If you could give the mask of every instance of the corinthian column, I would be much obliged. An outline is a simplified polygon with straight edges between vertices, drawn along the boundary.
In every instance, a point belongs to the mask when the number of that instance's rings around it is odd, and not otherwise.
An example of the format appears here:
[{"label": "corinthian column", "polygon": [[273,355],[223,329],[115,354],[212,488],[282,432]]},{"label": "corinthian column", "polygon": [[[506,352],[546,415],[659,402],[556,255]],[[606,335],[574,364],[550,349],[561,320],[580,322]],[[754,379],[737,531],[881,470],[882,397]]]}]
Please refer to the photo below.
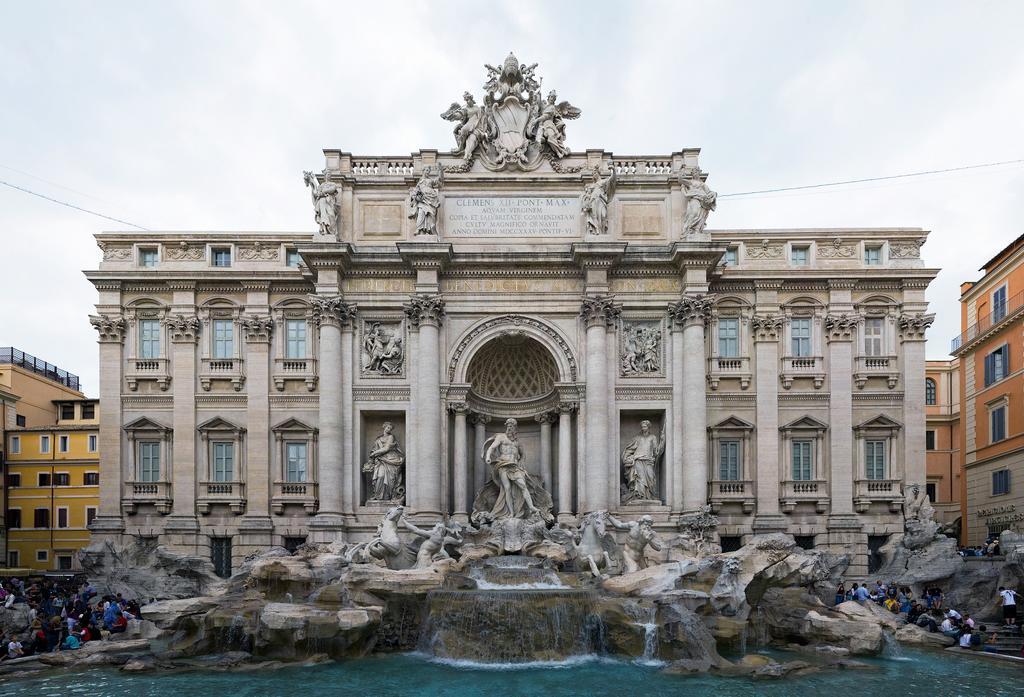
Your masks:
[{"label": "corinthian column", "polygon": [[787,523],[780,512],[779,429],[778,407],[779,371],[778,343],[782,332],[784,321],[781,315],[772,313],[754,314],[751,320],[751,329],[754,341],[756,370],[755,382],[756,390],[756,440],[755,457],[750,460],[756,462],[756,479],[754,483],[756,498],[756,510],[755,527],[765,531],[786,529]]},{"label": "corinthian column", "polygon": [[558,447],[558,522],[568,522],[573,519],[572,504],[572,421],[571,414],[576,405],[563,402],[559,406]]},{"label": "corinthian column", "polygon": [[905,313],[898,320],[903,355],[904,413],[904,471],[905,493],[910,493],[912,487],[917,486],[923,491],[926,485],[925,422],[924,408],[925,400],[925,335],[935,318],[935,314]]},{"label": "corinthian column", "polygon": [[474,449],[471,460],[474,464],[473,487],[473,498],[485,485],[488,477],[487,466],[483,459],[483,454],[484,443],[486,439],[486,424],[490,422],[491,417],[485,414],[476,413],[473,418],[474,430]]},{"label": "corinthian column", "polygon": [[554,419],[553,415],[548,412],[535,416],[535,420],[540,424],[540,468],[543,485],[546,491],[553,495],[552,485],[553,481],[551,450],[551,426]]},{"label": "corinthian column", "polygon": [[709,318],[713,304],[711,296],[705,295],[683,296],[680,301],[669,306],[669,312],[674,322],[682,325],[682,390],[683,394],[682,417],[682,456],[683,460],[682,479],[682,503],[685,511],[696,511],[707,503],[708,479],[707,444],[707,411],[705,381],[706,370],[705,351],[705,325]]},{"label": "corinthian column", "polygon": [[122,424],[121,391],[123,368],[123,346],[126,330],[126,320],[119,315],[90,316],[91,325],[98,331],[100,378],[100,404],[99,451],[102,455],[101,466],[99,511],[90,528],[95,533],[116,534],[124,530],[121,507],[123,471],[121,441],[120,437]]},{"label": "corinthian column", "polygon": [[449,409],[453,412],[455,421],[454,430],[453,458],[454,480],[454,518],[460,522],[468,521],[467,505],[468,501],[468,471],[469,465],[467,455],[467,405],[463,402],[449,403]]},{"label": "corinthian column", "polygon": [[583,298],[581,313],[586,329],[586,389],[585,393],[586,455],[582,475],[584,482],[584,501],[580,503],[583,512],[607,509],[613,501],[612,492],[618,489],[618,477],[609,471],[608,442],[608,410],[607,331],[621,312],[609,294]]},{"label": "corinthian column", "polygon": [[407,503],[418,513],[440,515],[442,506],[441,491],[441,431],[442,415],[439,331],[445,312],[445,304],[440,294],[420,294],[411,296],[404,309],[411,326],[418,332],[417,381],[417,460],[406,467],[411,486],[407,487]]},{"label": "corinthian column", "polygon": [[320,357],[319,362],[319,479],[319,511],[310,525],[325,532],[324,538],[314,541],[330,541],[332,534],[341,529],[342,519],[344,482],[343,461],[343,409],[341,392],[343,375],[342,327],[350,324],[356,311],[355,305],[346,303],[340,295],[310,295],[313,312],[313,319],[318,328]]},{"label": "corinthian column", "polygon": [[830,515],[835,516],[848,516],[853,514],[854,478],[852,392],[853,351],[852,346],[854,332],[857,325],[857,319],[854,315],[845,313],[833,313],[826,317],[825,324],[828,341],[830,393],[829,410],[830,454],[830,477],[831,496]]}]

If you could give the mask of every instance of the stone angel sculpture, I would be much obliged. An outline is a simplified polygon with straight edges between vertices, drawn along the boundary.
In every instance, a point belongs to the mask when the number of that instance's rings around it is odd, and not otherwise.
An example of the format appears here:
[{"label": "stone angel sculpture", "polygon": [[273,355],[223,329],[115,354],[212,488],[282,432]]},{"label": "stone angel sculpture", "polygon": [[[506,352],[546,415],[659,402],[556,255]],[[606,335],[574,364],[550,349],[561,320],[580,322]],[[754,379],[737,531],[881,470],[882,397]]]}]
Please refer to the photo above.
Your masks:
[{"label": "stone angel sculpture", "polygon": [[683,224],[683,238],[702,234],[704,230],[709,214],[716,209],[717,194],[709,188],[696,171],[680,172],[680,181],[686,202]]},{"label": "stone angel sculpture", "polygon": [[567,100],[557,104],[557,93],[552,90],[543,104],[535,105],[535,114],[527,124],[527,134],[532,136],[537,144],[542,146],[546,144],[553,154],[560,159],[568,155],[570,151],[565,145],[565,121],[578,118],[582,114],[581,110],[572,105]]},{"label": "stone angel sculpture", "polygon": [[581,210],[585,217],[587,228],[587,234],[602,235],[607,233],[609,202],[613,194],[616,179],[614,170],[606,177],[602,179],[599,172],[595,170],[594,175],[594,181],[585,187],[581,200]]},{"label": "stone angel sculpture", "polygon": [[417,184],[410,191],[408,199],[408,218],[415,218],[416,235],[437,235],[437,214],[441,201],[440,189],[442,182],[442,171],[440,167],[426,166]]},{"label": "stone angel sculpture", "polygon": [[447,111],[441,114],[442,118],[449,121],[457,122],[453,130],[458,148],[454,152],[467,161],[473,158],[477,149],[490,139],[496,135],[496,129],[490,116],[488,107],[477,105],[471,93],[465,92],[463,96],[464,105],[453,102]]},{"label": "stone angel sculpture", "polygon": [[321,234],[337,237],[338,233],[337,196],[339,188],[324,177],[324,183],[320,183],[311,171],[303,171],[304,184],[311,189],[311,195],[315,213],[315,220],[318,225]]}]

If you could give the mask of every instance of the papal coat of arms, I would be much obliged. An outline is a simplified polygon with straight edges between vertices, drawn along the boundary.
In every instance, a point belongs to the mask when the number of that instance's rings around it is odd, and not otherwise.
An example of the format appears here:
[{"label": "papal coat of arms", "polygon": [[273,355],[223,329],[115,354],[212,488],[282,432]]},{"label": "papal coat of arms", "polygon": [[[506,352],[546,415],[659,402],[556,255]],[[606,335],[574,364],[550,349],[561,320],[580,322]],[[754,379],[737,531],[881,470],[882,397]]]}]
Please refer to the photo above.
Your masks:
[{"label": "papal coat of arms", "polygon": [[499,68],[485,64],[488,73],[483,104],[477,104],[471,92],[464,93],[462,105],[454,102],[441,117],[456,122],[454,131],[457,147],[455,151],[467,164],[478,157],[489,170],[511,169],[533,170],[546,157],[561,159],[570,152],[565,144],[565,121],[580,117],[581,111],[566,101],[558,102],[556,92],[552,91],[543,99],[541,95],[541,81],[533,75],[538,64],[522,65],[511,52]]}]

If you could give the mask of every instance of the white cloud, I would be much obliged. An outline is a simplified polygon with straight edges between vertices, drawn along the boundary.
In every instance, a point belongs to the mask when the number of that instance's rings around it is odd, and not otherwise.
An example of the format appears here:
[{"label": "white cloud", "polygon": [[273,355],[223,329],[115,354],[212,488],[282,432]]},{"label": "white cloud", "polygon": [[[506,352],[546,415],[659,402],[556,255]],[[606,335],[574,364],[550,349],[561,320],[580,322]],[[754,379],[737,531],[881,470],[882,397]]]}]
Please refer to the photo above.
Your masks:
[{"label": "white cloud", "polygon": [[[72,188],[81,195],[0,168],[0,178],[156,229],[312,230],[312,220],[300,170],[321,167],[321,147],[382,154],[450,147],[450,126],[437,115],[466,89],[479,90],[482,62],[496,63],[511,49],[523,60],[540,61],[545,84],[585,110],[570,130],[570,145],[642,154],[699,146],[714,188],[723,193],[1024,157],[1024,51],[1017,35],[1024,24],[1024,5],[1012,2],[976,4],[945,2],[869,3],[524,2],[296,3],[194,1],[158,4],[134,2],[7,4],[0,22],[0,163]],[[928,353],[940,357],[959,328],[958,283],[977,277],[977,267],[1022,231],[1024,167],[804,195],[721,200],[714,227],[919,226],[933,231],[924,254],[929,265],[945,268],[928,294],[937,320]],[[116,225],[0,187],[1,339],[81,375],[90,394],[97,389],[95,338],[86,321],[96,294],[80,273],[98,260],[92,234]]]}]

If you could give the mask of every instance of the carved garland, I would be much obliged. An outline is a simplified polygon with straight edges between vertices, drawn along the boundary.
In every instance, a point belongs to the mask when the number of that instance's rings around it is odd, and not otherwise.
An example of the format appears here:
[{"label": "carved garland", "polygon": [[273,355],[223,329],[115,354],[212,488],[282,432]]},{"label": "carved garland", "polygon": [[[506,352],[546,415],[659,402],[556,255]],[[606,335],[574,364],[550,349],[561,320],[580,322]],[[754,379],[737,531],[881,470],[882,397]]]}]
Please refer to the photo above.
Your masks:
[{"label": "carved garland", "polygon": [[506,315],[493,318],[477,326],[464,337],[455,350],[450,361],[448,371],[448,381],[454,381],[459,361],[472,342],[481,335],[490,331],[496,327],[509,324],[513,327],[529,327],[541,332],[557,345],[569,365],[570,379],[574,383],[577,379],[577,364],[569,346],[560,334],[546,324],[536,319],[519,315]]}]

